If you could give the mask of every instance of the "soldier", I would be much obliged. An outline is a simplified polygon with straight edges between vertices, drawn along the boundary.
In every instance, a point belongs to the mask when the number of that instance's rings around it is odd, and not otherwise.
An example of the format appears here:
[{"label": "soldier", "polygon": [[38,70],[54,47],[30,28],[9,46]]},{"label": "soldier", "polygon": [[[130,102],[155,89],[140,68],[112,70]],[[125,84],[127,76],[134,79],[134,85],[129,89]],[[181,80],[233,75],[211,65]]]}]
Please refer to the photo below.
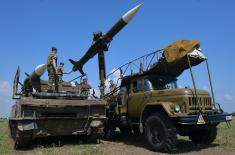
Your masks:
[{"label": "soldier", "polygon": [[30,77],[28,77],[24,80],[23,85],[23,93],[22,91],[23,96],[26,96],[27,97],[32,95],[33,89],[32,82]]},{"label": "soldier", "polygon": [[[60,62],[60,64],[57,69],[58,83],[62,83],[63,81],[64,67],[64,63],[62,62]],[[66,74],[66,73],[65,72],[65,74]]]},{"label": "soldier", "polygon": [[57,73],[57,49],[56,47],[52,47],[52,49],[50,55],[49,55],[47,60],[47,64],[48,78],[49,76],[48,83],[48,87],[47,91],[49,92],[53,92],[54,91],[58,92],[58,88],[57,75],[56,77]]},{"label": "soldier", "polygon": [[63,74],[68,74],[64,72],[64,63],[62,62],[60,62],[60,64],[57,69],[57,74],[58,86],[60,88],[58,88],[60,92],[62,90],[63,76]]},{"label": "soldier", "polygon": [[88,96],[90,92],[91,87],[92,88],[88,83],[87,78],[84,78],[82,82],[81,83],[81,94],[86,95]]},{"label": "soldier", "polygon": [[114,80],[110,80],[109,83],[109,91],[112,95],[116,95],[115,90],[116,90],[116,86],[113,81]]}]

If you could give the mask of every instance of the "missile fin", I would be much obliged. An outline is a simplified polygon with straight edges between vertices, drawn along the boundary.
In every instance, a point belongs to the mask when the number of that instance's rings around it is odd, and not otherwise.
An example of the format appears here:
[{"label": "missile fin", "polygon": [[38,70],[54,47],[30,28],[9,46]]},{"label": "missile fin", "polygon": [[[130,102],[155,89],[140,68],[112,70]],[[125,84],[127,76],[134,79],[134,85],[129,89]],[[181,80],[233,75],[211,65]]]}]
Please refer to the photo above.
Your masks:
[{"label": "missile fin", "polygon": [[71,59],[69,59],[70,63],[72,63],[74,66],[76,63],[77,62]]}]

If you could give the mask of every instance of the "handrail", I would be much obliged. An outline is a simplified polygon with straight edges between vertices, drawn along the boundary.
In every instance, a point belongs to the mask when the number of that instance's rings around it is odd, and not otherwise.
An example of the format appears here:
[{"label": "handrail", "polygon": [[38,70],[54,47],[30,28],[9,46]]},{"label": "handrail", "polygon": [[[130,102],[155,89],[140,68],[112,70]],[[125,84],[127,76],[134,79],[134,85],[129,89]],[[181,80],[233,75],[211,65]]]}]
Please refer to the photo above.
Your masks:
[{"label": "handrail", "polygon": [[[162,49],[155,51],[142,56],[135,59],[131,61],[124,64],[116,69],[106,76],[106,79],[108,79],[108,77],[109,77],[119,70],[122,72],[123,70],[125,71],[121,74],[125,74],[129,68],[130,70],[131,68],[131,73],[129,74],[133,74],[133,70],[132,70],[133,68],[132,67],[134,66],[139,69],[140,66],[136,65],[136,62],[140,61],[140,63],[142,58],[143,60],[143,64],[147,64],[146,70],[144,71],[147,71],[150,67],[150,66],[152,63],[156,55],[157,57],[157,62],[159,59],[158,54],[163,54],[160,52],[164,50]],[[151,61],[148,61],[148,57],[149,57],[152,56],[150,60]]]}]

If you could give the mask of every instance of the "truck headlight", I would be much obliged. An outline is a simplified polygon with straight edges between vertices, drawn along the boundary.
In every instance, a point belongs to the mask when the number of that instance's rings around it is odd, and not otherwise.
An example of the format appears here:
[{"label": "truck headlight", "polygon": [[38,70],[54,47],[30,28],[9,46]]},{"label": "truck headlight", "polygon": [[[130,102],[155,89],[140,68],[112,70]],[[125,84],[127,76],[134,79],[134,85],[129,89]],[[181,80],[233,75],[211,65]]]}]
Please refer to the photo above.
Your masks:
[{"label": "truck headlight", "polygon": [[174,108],[175,112],[179,112],[180,111],[180,107],[177,103]]}]

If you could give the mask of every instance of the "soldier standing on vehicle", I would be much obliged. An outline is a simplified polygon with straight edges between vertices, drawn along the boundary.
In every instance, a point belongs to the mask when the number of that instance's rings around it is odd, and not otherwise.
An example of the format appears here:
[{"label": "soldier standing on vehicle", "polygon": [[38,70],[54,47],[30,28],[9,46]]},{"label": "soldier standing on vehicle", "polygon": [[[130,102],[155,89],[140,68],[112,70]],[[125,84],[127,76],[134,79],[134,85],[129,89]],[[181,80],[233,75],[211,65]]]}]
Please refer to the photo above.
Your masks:
[{"label": "soldier standing on vehicle", "polygon": [[62,62],[60,62],[60,64],[57,69],[57,77],[59,89],[59,91],[62,90],[63,76],[65,74],[69,74],[65,72],[64,71],[64,63]]},{"label": "soldier standing on vehicle", "polygon": [[112,96],[116,95],[116,91],[115,93],[116,89],[116,86],[113,81],[114,80],[110,80],[109,83],[109,93],[110,91],[111,95],[114,95]]},{"label": "soldier standing on vehicle", "polygon": [[48,79],[49,77],[48,82],[48,87],[47,91],[49,92],[53,92],[54,91],[58,92],[58,88],[57,75],[57,49],[56,47],[52,47],[52,49],[50,55],[48,56],[47,63]]},{"label": "soldier standing on vehicle", "polygon": [[87,78],[84,78],[81,83],[81,94],[85,95],[89,95],[90,91],[90,89],[93,88],[89,85],[91,84],[88,84]]},{"label": "soldier standing on vehicle", "polygon": [[63,82],[64,66],[64,63],[62,62],[60,62],[60,64],[57,69],[58,82],[59,84]]}]

